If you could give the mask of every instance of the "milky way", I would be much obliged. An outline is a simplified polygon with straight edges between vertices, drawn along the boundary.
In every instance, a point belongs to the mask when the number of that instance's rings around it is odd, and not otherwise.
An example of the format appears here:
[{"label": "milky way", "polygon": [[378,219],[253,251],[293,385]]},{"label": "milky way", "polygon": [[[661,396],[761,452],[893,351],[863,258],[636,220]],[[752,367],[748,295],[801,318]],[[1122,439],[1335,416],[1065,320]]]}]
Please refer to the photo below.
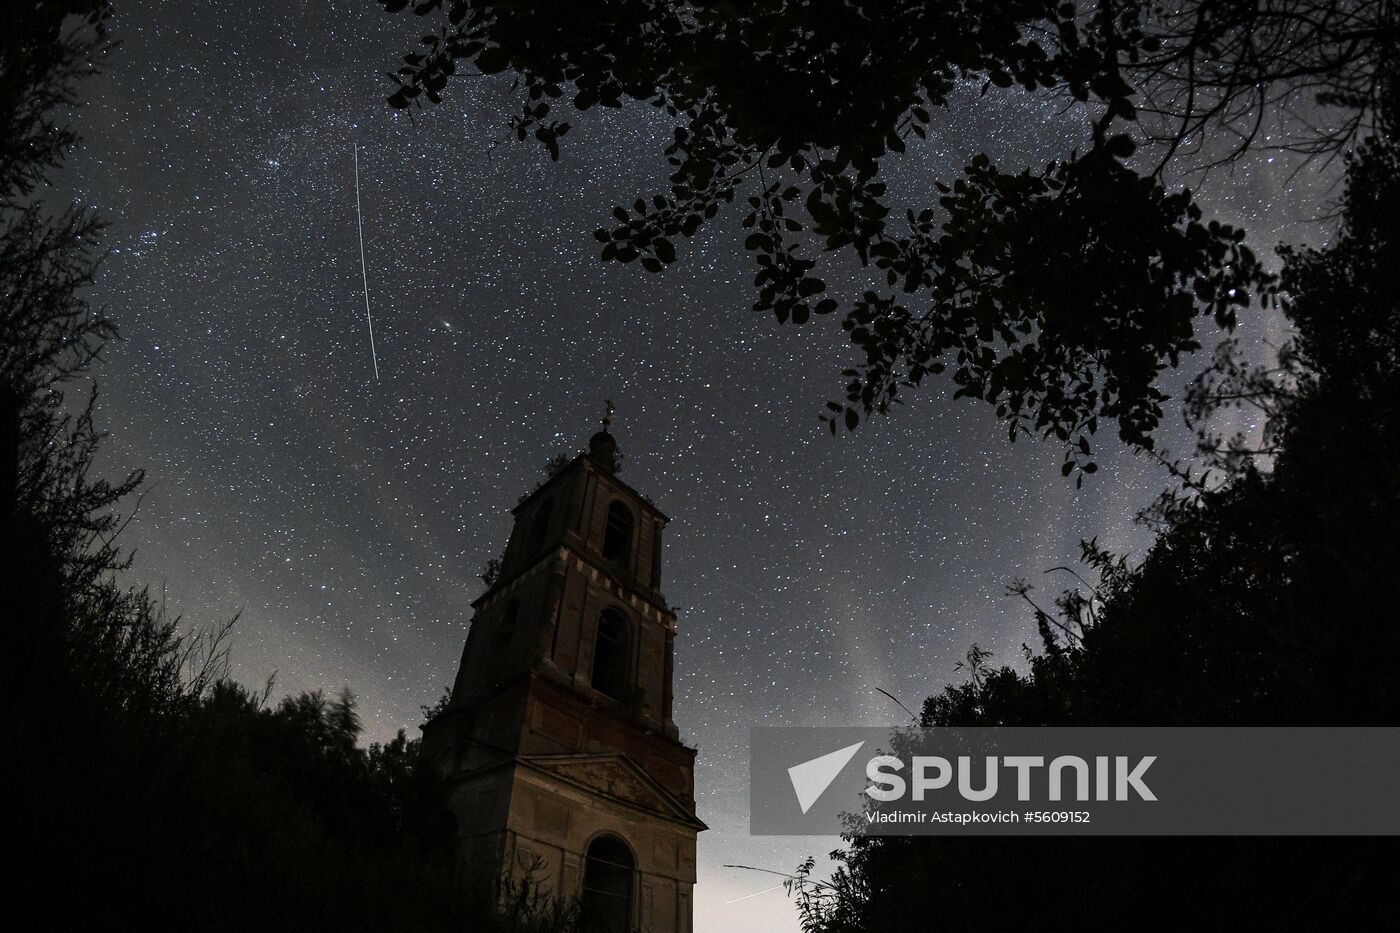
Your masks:
[{"label": "milky way", "polygon": [[[566,138],[562,161],[504,138],[506,81],[462,78],[442,106],[410,118],[385,107],[385,71],[413,42],[421,25],[365,2],[119,4],[113,28],[122,45],[77,120],[85,139],[58,188],[105,212],[113,251],[92,294],[119,322],[123,336],[98,372],[111,471],[145,466],[149,487],[125,540],[138,551],[131,578],[164,592],[171,609],[200,624],[236,615],[234,674],[259,686],[275,671],[278,692],[349,686],[361,699],[369,740],[414,728],[455,672],[484,563],[504,548],[512,506],[556,453],[578,451],[613,398],[626,479],[670,514],[663,588],[679,612],[675,717],[687,742],[698,744],[697,803],[711,830],[701,836],[697,929],[796,928],[781,890],[725,906],[772,880],[721,866],[733,862],[785,870],[837,840],[748,837],[746,734],[750,724],[893,723],[904,715],[877,687],[913,706],[958,676],[953,666],[974,641],[1011,663],[1035,637],[1032,621],[1004,588],[1016,576],[1051,589],[1070,582],[1045,570],[1073,561],[1085,536],[1140,555],[1148,539],[1131,518],[1167,480],[1157,468],[1110,446],[1099,473],[1080,493],[1059,476],[1057,448],[1007,440],[987,405],[950,401],[946,385],[931,384],[895,415],[834,441],[817,418],[852,356],[833,319],[788,327],[750,312],[752,270],[739,247],[738,211],[720,217],[663,276],[598,262],[591,232],[616,204],[664,186],[665,116],[645,105],[590,116]],[[982,147],[1014,163],[1073,146],[1082,126],[1040,102],[979,103],[975,94],[938,119],[940,131],[896,173],[891,191],[916,201]],[[1328,178],[1312,167],[1294,177],[1262,157],[1208,187],[1220,215],[1250,227],[1257,247],[1325,235],[1309,221]],[[359,148],[366,260],[381,379],[376,383],[366,328],[356,225],[352,145]],[[1248,322],[1257,340],[1278,335],[1268,320]],[[1305,190],[1299,207],[1281,207],[1293,185]]]}]

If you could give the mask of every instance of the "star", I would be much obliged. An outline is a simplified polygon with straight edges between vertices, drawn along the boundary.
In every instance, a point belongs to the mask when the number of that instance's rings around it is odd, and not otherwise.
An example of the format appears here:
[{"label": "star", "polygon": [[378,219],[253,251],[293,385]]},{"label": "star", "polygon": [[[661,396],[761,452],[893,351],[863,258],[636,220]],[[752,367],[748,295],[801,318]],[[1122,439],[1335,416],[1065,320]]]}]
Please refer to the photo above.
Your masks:
[{"label": "star", "polygon": [[[665,535],[663,590],[679,612],[674,715],[686,742],[700,746],[696,784],[702,819],[696,928],[736,929],[723,903],[764,886],[721,865],[738,862],[783,870],[836,847],[836,839],[760,839],[746,834],[747,725],[892,723],[902,718],[881,689],[911,706],[959,677],[953,666],[974,642],[1015,665],[1035,625],[1003,589],[1008,581],[1076,561],[1083,537],[1140,556],[1150,538],[1132,517],[1166,481],[1149,462],[1106,448],[1095,480],[1079,493],[1059,476],[1059,450],[1023,442],[1011,446],[990,412],[931,383],[896,413],[833,441],[818,420],[824,400],[838,396],[853,351],[829,321],[786,327],[751,313],[753,271],[740,246],[739,213],[722,214],[662,276],[599,262],[592,233],[612,208],[662,185],[665,115],[640,105],[584,122],[568,136],[556,165],[538,148],[505,142],[502,81],[457,82],[446,105],[407,117],[388,110],[381,70],[405,44],[397,21],[362,3],[314,16],[291,4],[217,1],[189,8],[145,2],[123,4],[112,28],[123,43],[105,75],[91,81],[77,125],[85,139],[64,176],[73,197],[107,214],[113,253],[93,291],[125,335],[98,371],[111,472],[145,467],[151,487],[126,534],[138,557],[131,580],[165,585],[171,611],[205,622],[240,614],[232,649],[237,678],[258,685],[275,669],[279,692],[350,686],[361,699],[368,740],[412,730],[455,673],[484,564],[500,553],[510,532],[510,507],[540,479],[551,456],[583,450],[602,398],[615,400],[624,478],[674,518]],[[1081,124],[1036,100],[949,108],[937,140],[909,156],[890,180],[891,194],[917,205],[977,147],[1009,163],[1036,164],[1073,145]],[[1293,205],[1313,203],[1337,178],[1270,155],[1205,181],[1201,196],[1258,243],[1319,242],[1327,232]],[[376,384],[365,336],[350,146],[359,148],[367,269],[382,380]],[[764,893],[742,916],[755,929],[797,929],[782,893]],[[1244,323],[1248,340],[1278,342],[1279,319],[1262,315]],[[1171,426],[1165,445],[1185,452],[1190,438]]]}]

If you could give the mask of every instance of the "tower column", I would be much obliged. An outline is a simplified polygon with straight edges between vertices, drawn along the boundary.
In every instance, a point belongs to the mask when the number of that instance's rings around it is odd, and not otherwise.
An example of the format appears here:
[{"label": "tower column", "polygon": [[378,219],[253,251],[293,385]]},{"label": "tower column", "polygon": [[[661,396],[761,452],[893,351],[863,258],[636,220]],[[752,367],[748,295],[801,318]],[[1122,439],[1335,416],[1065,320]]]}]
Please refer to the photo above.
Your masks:
[{"label": "tower column", "polygon": [[689,931],[697,835],[706,828],[696,814],[693,783],[695,750],[682,743],[672,719],[676,618],[660,592],[661,529],[669,519],[618,476],[619,460],[610,404],[602,429],[590,438],[589,449],[553,474],[514,508],[515,523],[499,578],[473,603],[474,615],[448,711],[425,726],[424,749],[449,782],[463,860],[479,873],[535,885],[562,904],[578,905],[585,930],[622,929],[647,933]]}]

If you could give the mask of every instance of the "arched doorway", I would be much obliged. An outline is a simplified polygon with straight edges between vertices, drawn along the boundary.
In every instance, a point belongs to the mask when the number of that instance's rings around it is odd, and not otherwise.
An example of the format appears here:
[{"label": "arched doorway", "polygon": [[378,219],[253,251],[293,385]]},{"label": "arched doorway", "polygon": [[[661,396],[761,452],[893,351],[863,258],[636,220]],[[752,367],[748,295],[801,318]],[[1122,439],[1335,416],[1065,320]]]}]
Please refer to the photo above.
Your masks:
[{"label": "arched doorway", "polygon": [[586,856],[581,907],[580,925],[583,933],[630,933],[633,929],[632,912],[635,862],[629,847],[616,836],[604,835],[597,838],[589,845]]}]

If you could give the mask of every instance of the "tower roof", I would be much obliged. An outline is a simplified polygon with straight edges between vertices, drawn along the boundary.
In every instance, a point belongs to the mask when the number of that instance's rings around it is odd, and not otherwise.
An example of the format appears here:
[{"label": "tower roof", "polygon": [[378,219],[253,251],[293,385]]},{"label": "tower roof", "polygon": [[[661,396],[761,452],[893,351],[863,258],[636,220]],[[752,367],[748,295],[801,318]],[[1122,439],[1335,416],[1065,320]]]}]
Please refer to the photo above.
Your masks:
[{"label": "tower roof", "polygon": [[597,462],[600,467],[609,473],[616,473],[618,465],[617,460],[617,443],[610,433],[614,407],[611,400],[605,400],[605,413],[602,423],[602,429],[591,437],[589,443],[589,454]]},{"label": "tower roof", "polygon": [[590,437],[588,451],[576,456],[564,468],[560,469],[520,500],[510,512],[518,513],[546,490],[554,488],[563,476],[574,474],[581,461],[586,461],[608,475],[609,481],[633,496],[644,509],[652,513],[665,524],[671,520],[646,496],[618,477],[619,462],[618,447],[615,437],[610,432],[614,409],[612,401],[608,399],[601,429]]}]

